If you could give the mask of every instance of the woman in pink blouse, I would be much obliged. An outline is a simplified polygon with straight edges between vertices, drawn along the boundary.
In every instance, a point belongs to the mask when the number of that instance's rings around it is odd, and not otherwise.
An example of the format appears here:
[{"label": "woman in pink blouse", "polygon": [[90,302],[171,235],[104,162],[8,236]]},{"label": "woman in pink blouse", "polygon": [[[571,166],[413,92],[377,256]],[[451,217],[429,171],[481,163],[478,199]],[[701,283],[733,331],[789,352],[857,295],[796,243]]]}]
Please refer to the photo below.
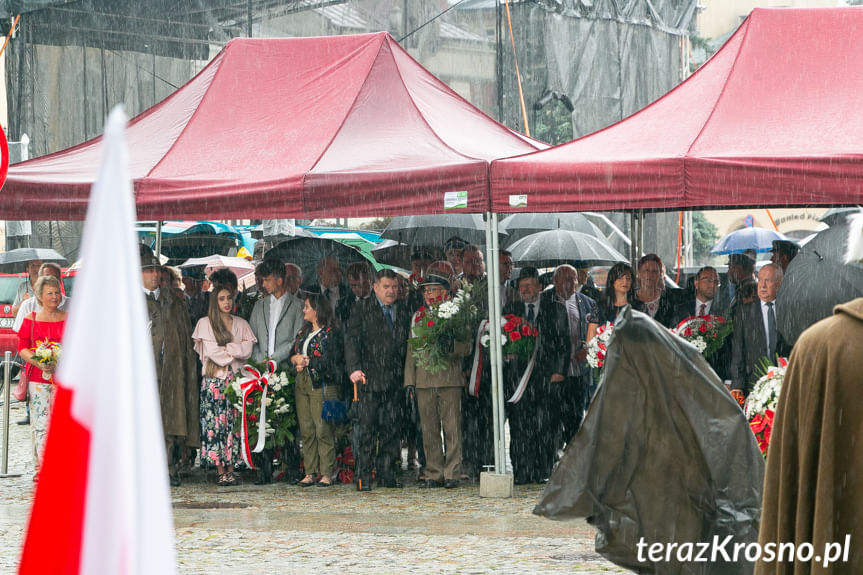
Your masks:
[{"label": "woman in pink blouse", "polygon": [[29,388],[31,411],[31,427],[36,471],[34,481],[38,480],[40,464],[46,438],[54,394],[53,373],[56,368],[56,363],[40,363],[35,356],[34,348],[41,342],[61,343],[67,313],[58,309],[62,298],[59,280],[53,276],[47,275],[39,278],[34,287],[34,292],[38,303],[42,306],[40,311],[31,314],[24,319],[18,333],[20,355],[27,364],[25,372],[29,378]]},{"label": "woman in pink blouse", "polygon": [[237,484],[232,470],[239,457],[239,436],[233,431],[235,409],[225,396],[226,387],[241,368],[245,360],[251,356],[253,343],[257,341],[249,325],[244,319],[230,314],[234,303],[234,290],[221,285],[215,285],[210,297],[208,316],[200,319],[193,334],[194,345],[203,365],[203,374],[200,398],[200,408],[202,441],[201,458],[215,465],[219,474],[218,485],[228,486]]}]

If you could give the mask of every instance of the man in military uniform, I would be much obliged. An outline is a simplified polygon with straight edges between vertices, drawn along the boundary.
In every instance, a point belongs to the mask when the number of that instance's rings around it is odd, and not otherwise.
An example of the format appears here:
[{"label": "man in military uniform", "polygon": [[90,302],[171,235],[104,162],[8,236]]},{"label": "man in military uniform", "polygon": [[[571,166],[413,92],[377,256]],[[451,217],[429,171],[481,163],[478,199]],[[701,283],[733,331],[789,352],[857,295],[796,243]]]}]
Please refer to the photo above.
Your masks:
[{"label": "man in military uniform", "polygon": [[195,356],[192,345],[190,320],[185,302],[169,290],[160,289],[160,276],[159,261],[147,246],[141,246],[142,283],[146,298],[147,310],[158,384],[163,428],[165,438],[170,482],[172,486],[180,486],[178,465],[183,447],[199,448],[200,444],[198,393]]}]

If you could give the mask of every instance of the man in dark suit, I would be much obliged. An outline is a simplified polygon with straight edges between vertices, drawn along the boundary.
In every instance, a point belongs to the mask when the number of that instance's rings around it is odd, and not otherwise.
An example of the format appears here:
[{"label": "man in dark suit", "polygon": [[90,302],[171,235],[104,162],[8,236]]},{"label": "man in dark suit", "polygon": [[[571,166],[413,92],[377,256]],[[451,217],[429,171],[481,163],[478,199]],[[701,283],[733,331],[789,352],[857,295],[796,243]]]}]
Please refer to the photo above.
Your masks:
[{"label": "man in dark suit", "polygon": [[557,419],[559,423],[554,426],[564,434],[555,440],[554,446],[560,447],[571,439],[577,431],[582,419],[584,410],[589,402],[589,392],[591,385],[591,371],[586,361],[587,353],[585,345],[596,333],[599,313],[596,302],[578,291],[578,274],[576,269],[569,265],[561,265],[555,271],[553,277],[554,289],[543,292],[542,297],[550,299],[562,307],[567,319],[568,336],[569,365],[565,380],[556,390],[559,394],[552,403],[558,407]]},{"label": "man in dark suit", "polygon": [[358,401],[354,402],[352,415],[354,426],[353,449],[356,460],[357,491],[371,491],[371,472],[375,470],[379,484],[388,487],[400,487],[393,466],[395,461],[401,457],[399,448],[401,412],[404,402],[404,369],[410,325],[410,314],[404,303],[397,301],[399,281],[395,271],[384,269],[377,272],[372,297],[357,303],[349,321],[345,346],[345,359],[348,374],[357,391]]},{"label": "man in dark suit", "polygon": [[317,270],[319,284],[308,287],[308,293],[321,293],[327,297],[341,325],[347,325],[353,296],[348,286],[344,284],[339,261],[334,255],[322,258],[318,263]]},{"label": "man in dark suit", "polygon": [[727,274],[727,284],[720,287],[715,296],[715,305],[719,308],[727,310],[728,315],[734,317],[736,309],[738,287],[747,279],[754,279],[755,259],[744,253],[737,253],[735,254],[730,254],[727,264],[728,269]]},{"label": "man in dark suit", "polygon": [[720,285],[716,269],[710,266],[704,266],[696,273],[694,284],[694,292],[678,302],[674,309],[670,323],[671,327],[676,327],[682,320],[692,316],[715,315],[726,317],[728,311],[723,302],[716,301],[716,295],[719,290]]},{"label": "man in dark suit", "polygon": [[578,289],[579,293],[583,294],[595,301],[598,302],[601,295],[600,289],[596,288],[588,268],[577,268],[578,280]]},{"label": "man in dark suit", "polygon": [[773,365],[777,356],[787,356],[790,352],[790,346],[786,344],[776,327],[776,295],[782,282],[783,274],[780,265],[770,263],[761,268],[758,279],[758,300],[738,306],[736,315],[732,346],[732,394],[740,401],[747,396],[758,377],[757,369],[765,358]]},{"label": "man in dark suit", "polygon": [[[717,271],[712,266],[704,266],[697,273],[694,279],[694,293],[679,302],[675,307],[669,327],[674,328],[683,320],[692,316],[714,315],[721,316],[728,320],[733,320],[729,310],[725,306],[726,302],[718,301],[717,294],[720,288],[720,284]],[[732,347],[731,343],[732,339],[729,335],[725,341],[722,348],[710,357],[708,361],[722,381],[731,380],[730,369]]]},{"label": "man in dark suit", "polygon": [[[557,409],[554,403],[560,392],[552,391],[563,384],[568,369],[569,355],[568,321],[563,306],[540,296],[539,274],[537,268],[527,267],[521,270],[517,284],[521,301],[512,303],[504,308],[504,313],[519,316],[538,329],[539,337],[535,364],[524,393],[516,403],[508,403],[508,413],[511,435],[510,454],[513,466],[515,484],[521,484],[545,481],[551,473],[555,456],[554,438],[557,434],[553,413]],[[528,361],[518,358],[505,359],[506,396],[511,397],[528,365]]]}]

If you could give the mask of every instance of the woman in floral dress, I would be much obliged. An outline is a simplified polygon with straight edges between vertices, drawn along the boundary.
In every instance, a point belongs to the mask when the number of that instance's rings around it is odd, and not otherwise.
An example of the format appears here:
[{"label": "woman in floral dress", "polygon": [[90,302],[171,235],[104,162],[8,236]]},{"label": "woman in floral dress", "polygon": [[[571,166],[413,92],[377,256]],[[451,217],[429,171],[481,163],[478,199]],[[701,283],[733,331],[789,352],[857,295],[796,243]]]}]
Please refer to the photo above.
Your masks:
[{"label": "woman in floral dress", "polygon": [[234,303],[234,290],[217,284],[211,292],[208,315],[199,320],[193,335],[194,345],[203,365],[203,375],[200,396],[200,408],[202,441],[201,458],[215,465],[219,475],[218,484],[225,486],[235,485],[234,464],[239,460],[239,438],[233,431],[235,409],[225,395],[226,388],[235,374],[242,368],[243,362],[251,356],[253,343],[257,341],[249,325],[244,319],[230,314]]},{"label": "woman in floral dress", "polygon": [[18,334],[20,355],[27,364],[25,371],[29,379],[29,388],[31,411],[31,429],[34,449],[33,453],[36,470],[34,481],[38,480],[40,464],[48,431],[48,424],[54,396],[53,374],[56,368],[56,362],[40,363],[35,351],[40,342],[60,344],[65,326],[66,312],[57,309],[63,298],[59,280],[53,276],[47,275],[39,278],[34,287],[35,297],[42,308],[24,319]]}]

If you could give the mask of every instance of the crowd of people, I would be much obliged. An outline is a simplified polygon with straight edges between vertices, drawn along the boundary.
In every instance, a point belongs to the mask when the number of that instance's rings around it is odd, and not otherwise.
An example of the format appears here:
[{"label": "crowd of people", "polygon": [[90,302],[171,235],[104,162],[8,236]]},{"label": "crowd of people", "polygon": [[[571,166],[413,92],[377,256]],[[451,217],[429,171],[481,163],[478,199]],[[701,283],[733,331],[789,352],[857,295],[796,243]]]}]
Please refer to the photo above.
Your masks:
[{"label": "crowd of people", "polygon": [[[236,276],[225,268],[204,277],[201,269],[178,273],[161,265],[153,253],[142,245],[141,273],[156,369],[171,485],[180,485],[180,467],[191,463],[199,449],[201,464],[217,469],[218,485],[234,486],[242,448],[235,424],[237,409],[228,398],[228,388],[246,361],[273,361],[294,378],[295,439],[276,447],[285,477],[303,487],[333,485],[337,451],[350,444],[355,460],[354,481],[358,490],[400,487],[401,445],[409,447],[409,463],[417,467],[421,487],[457,488],[494,463],[490,364],[486,353],[477,358],[479,333],[473,325],[470,337],[443,342],[448,364],[440,370],[418,362],[411,343],[421,310],[441,305],[468,284],[481,318],[488,318],[488,281],[482,249],[454,238],[442,247],[440,261],[423,251],[413,253],[409,278],[386,268],[376,272],[364,261],[342,268],[335,257],[324,257],[317,265],[317,281],[304,283],[300,266],[268,256],[255,267],[256,291],[240,293]],[[577,430],[597,384],[587,361],[587,343],[628,304],[671,329],[688,316],[720,315],[734,320],[734,332],[710,364],[738,399],[745,397],[756,378],[759,362],[790,352],[776,328],[776,294],[796,245],[778,241],[772,261],[755,274],[755,261],[748,253],[729,256],[727,285],[721,285],[715,268],[701,267],[688,289],[666,288],[664,263],[653,253],[641,257],[635,270],[625,262],[610,267],[604,291],[595,288],[587,270],[561,264],[548,278],[532,267],[522,268],[514,279],[511,253],[499,252],[501,304],[506,317],[517,317],[538,332],[535,360],[512,354],[504,357],[504,389],[510,433],[510,455],[516,484],[543,482],[549,477],[562,449]],[[31,357],[37,339],[61,340],[68,301],[59,288],[60,269],[55,264],[33,265],[30,280],[21,285],[16,326],[30,387],[30,407],[37,464],[44,440],[51,397],[51,369]],[[258,484],[273,481],[274,449],[254,454]],[[340,421],[324,417],[325,407],[335,401],[350,404],[349,419]],[[467,381],[476,362],[477,385],[468,388]]]}]

